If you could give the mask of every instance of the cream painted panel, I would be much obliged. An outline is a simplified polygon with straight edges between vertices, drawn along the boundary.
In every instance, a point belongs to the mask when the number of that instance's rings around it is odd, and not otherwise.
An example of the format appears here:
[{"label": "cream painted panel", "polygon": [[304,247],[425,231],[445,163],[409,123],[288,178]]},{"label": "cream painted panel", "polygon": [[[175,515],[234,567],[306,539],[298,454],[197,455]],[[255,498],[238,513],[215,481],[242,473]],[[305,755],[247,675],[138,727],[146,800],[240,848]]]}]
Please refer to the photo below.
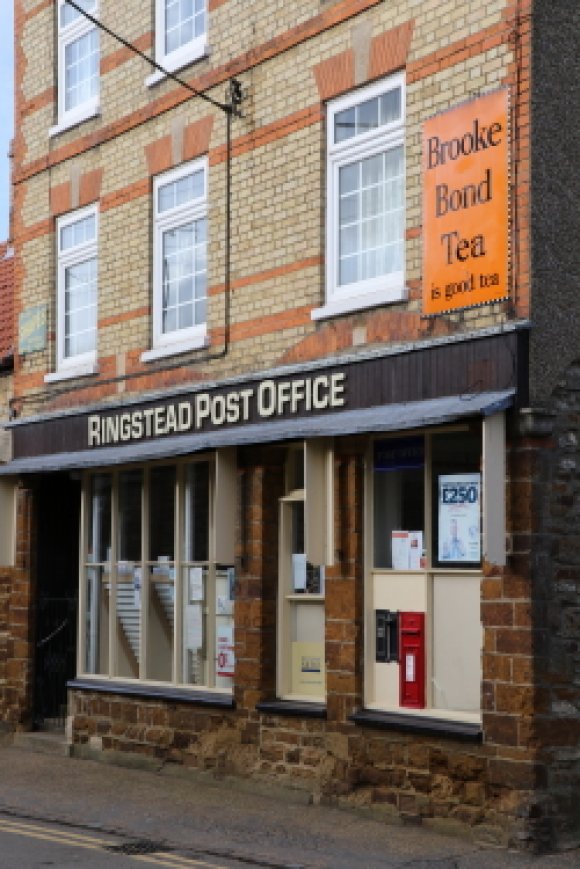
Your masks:
[{"label": "cream painted panel", "polygon": [[0,480],[0,565],[5,566],[13,566],[15,553],[15,494],[16,490],[15,483],[11,480]]},{"label": "cream painted panel", "polygon": [[481,660],[482,631],[480,617],[480,577],[459,576],[436,576],[434,580],[433,597],[433,631],[434,639],[433,662],[433,704],[436,708],[459,711],[476,712],[480,710]]},{"label": "cream painted panel", "polygon": [[216,450],[216,477],[214,507],[215,550],[215,560],[218,564],[233,565],[235,550],[235,529],[237,505],[237,462],[236,447]]},{"label": "cream painted panel", "polygon": [[[373,608],[417,612],[428,612],[428,579],[426,574],[381,574],[375,573],[372,578],[373,594]],[[373,637],[373,672],[374,695],[369,704],[386,709],[394,709],[399,707],[399,665],[395,663],[374,663],[374,639]],[[373,632],[375,629],[374,613],[371,620]]]}]

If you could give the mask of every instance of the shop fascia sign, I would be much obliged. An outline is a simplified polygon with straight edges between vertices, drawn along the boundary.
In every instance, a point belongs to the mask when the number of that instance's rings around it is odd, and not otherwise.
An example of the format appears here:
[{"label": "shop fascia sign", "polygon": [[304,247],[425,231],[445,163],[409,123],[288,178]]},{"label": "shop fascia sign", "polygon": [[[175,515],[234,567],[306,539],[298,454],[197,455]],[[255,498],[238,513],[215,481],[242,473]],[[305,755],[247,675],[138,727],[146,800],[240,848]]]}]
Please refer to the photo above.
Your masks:
[{"label": "shop fascia sign", "polygon": [[509,213],[509,151],[508,90],[501,89],[453,108],[427,120],[423,128],[423,169],[424,195],[423,218],[423,314],[432,315],[505,299],[508,293]]},{"label": "shop fascia sign", "polygon": [[264,379],[256,384],[221,392],[199,392],[187,399],[145,407],[88,415],[88,447],[97,447],[191,432],[211,428],[319,413],[344,407],[346,402],[346,372],[333,372],[280,380]]}]

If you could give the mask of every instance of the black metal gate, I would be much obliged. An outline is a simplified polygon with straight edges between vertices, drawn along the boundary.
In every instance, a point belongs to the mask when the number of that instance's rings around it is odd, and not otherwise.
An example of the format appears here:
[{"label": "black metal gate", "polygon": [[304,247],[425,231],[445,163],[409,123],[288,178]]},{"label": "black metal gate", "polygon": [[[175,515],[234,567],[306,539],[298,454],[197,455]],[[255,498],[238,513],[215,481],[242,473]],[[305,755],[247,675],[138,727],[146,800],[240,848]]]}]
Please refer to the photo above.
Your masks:
[{"label": "black metal gate", "polygon": [[34,726],[38,729],[63,728],[67,712],[67,682],[76,675],[76,650],[79,553],[80,497],[80,483],[64,474],[50,474],[40,479],[35,487],[36,525],[37,538],[36,557],[37,590],[35,628],[36,646],[34,680]]},{"label": "black metal gate", "polygon": [[35,681],[35,697],[34,726],[41,729],[63,728],[66,718],[67,702],[66,683],[75,673],[76,639],[76,618],[77,604],[76,597],[41,597],[37,602],[37,631]]}]

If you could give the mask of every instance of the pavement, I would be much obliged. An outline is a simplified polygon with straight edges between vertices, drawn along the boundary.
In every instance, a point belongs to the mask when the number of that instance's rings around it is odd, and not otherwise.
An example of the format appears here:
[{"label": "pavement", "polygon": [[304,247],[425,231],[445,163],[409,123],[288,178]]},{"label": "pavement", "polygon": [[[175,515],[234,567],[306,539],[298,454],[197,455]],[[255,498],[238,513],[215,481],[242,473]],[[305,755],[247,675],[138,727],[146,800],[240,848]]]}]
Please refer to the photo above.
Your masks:
[{"label": "pavement", "polygon": [[413,867],[417,869],[496,869],[510,867],[541,869],[580,867],[580,850],[538,857],[502,849],[489,849],[465,839],[445,836],[419,825],[387,825],[383,819],[354,811],[309,804],[305,794],[229,779],[219,780],[164,764],[142,770],[136,760],[134,768],[65,756],[62,750],[48,753],[29,739],[16,744],[6,737],[0,745],[0,815],[53,822],[85,830],[92,830],[188,849],[189,853],[239,861],[244,865],[277,869],[339,869],[387,867]]}]

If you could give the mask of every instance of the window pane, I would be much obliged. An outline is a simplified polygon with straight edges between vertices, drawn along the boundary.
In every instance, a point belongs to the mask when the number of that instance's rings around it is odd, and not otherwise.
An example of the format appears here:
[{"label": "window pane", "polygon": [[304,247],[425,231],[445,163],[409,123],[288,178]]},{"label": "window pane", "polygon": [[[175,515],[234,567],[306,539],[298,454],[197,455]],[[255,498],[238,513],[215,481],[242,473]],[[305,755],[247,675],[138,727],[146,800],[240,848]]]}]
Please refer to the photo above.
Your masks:
[{"label": "window pane", "polygon": [[170,53],[192,42],[195,36],[201,36],[205,31],[205,3],[192,0],[165,0],[165,53]]},{"label": "window pane", "polygon": [[402,110],[401,100],[402,96],[401,88],[399,87],[378,96],[364,101],[348,109],[338,112],[334,116],[334,143],[339,144],[356,136],[367,134],[401,118]]},{"label": "window pane", "polygon": [[398,120],[401,116],[401,88],[396,88],[381,96],[380,101],[381,106],[380,111],[380,124],[386,124]]},{"label": "window pane", "polygon": [[111,555],[110,551],[111,543],[111,493],[112,487],[110,474],[99,474],[91,477],[90,486],[88,525],[88,561],[96,563],[109,562]]},{"label": "window pane", "polygon": [[356,131],[356,126],[355,107],[336,114],[335,117],[335,143],[339,143],[348,139],[355,135]]},{"label": "window pane", "polygon": [[163,284],[162,321],[164,333],[181,330],[205,322],[206,276],[206,235],[205,218],[163,232]]},{"label": "window pane", "polygon": [[208,560],[209,554],[209,481],[210,467],[208,462],[197,462],[188,466],[186,472],[185,509],[184,560],[189,561],[203,562]]},{"label": "window pane", "polygon": [[122,471],[119,477],[119,503],[118,532],[119,536],[118,545],[119,559],[127,561],[141,561],[141,504],[142,470]]},{"label": "window pane", "polygon": [[422,437],[376,440],[374,447],[373,497],[374,501],[374,567],[381,568],[418,569],[424,546],[424,442]]},{"label": "window pane", "polygon": [[64,76],[65,82],[65,110],[69,111],[98,95],[99,79],[99,44],[97,28],[65,46]]},{"label": "window pane", "polygon": [[86,610],[85,617],[86,644],[85,648],[84,665],[85,672],[92,674],[109,675],[109,622],[108,618],[111,586],[109,566],[90,566],[86,568],[85,579]]},{"label": "window pane", "polygon": [[158,190],[158,211],[162,213],[196,199],[203,197],[204,193],[205,177],[205,171],[201,169],[169,183],[160,186]]},{"label": "window pane", "polygon": [[60,233],[60,245],[61,251],[65,251],[82,244],[92,241],[96,239],[96,216],[93,214],[80,219],[61,228]]},{"label": "window pane", "polygon": [[481,459],[481,436],[479,430],[434,435],[432,441],[432,463],[433,562],[435,566],[458,565],[465,563],[476,566],[480,563],[481,551],[481,488],[480,481]]},{"label": "window pane", "polygon": [[85,575],[87,608],[85,616],[86,641],[84,667],[86,672],[94,674],[108,674],[108,622],[110,587],[111,529],[111,495],[112,489],[111,476],[107,474],[99,474],[91,477],[88,504],[88,544],[87,561],[91,564],[100,563],[104,566],[87,566]]},{"label": "window pane", "polygon": [[97,259],[93,258],[69,267],[65,269],[64,280],[65,285],[64,300],[65,323],[64,328],[64,354],[67,359],[83,353],[90,353],[96,349],[97,287]]},{"label": "window pane", "polygon": [[[61,22],[61,27],[65,27],[74,21],[83,17],[81,13],[77,9],[65,2],[61,8],[61,14],[60,18]],[[96,0],[75,0],[76,4],[89,13],[93,13],[96,8]]]},{"label": "window pane", "polygon": [[151,469],[150,478],[150,492],[149,496],[150,506],[149,536],[150,542],[150,560],[166,563],[174,561],[175,505],[175,487],[176,473],[174,465],[169,467],[155,467]]},{"label": "window pane", "polygon": [[122,471],[119,476],[118,497],[118,545],[116,613],[116,652],[117,662],[116,675],[134,678],[139,678],[141,618],[141,596],[143,581],[141,558],[141,540],[142,520],[141,516],[142,470]]},{"label": "window pane", "polygon": [[377,128],[379,123],[379,104],[378,97],[361,103],[357,108],[357,123],[356,130],[357,134],[363,134]]},{"label": "window pane", "polygon": [[343,285],[361,280],[369,280],[401,269],[403,256],[403,150],[401,146],[340,168],[339,174],[339,284]]},{"label": "window pane", "polygon": [[207,632],[206,628],[207,620],[204,610],[207,599],[208,575],[208,568],[200,566],[192,567],[184,567],[182,577],[183,599],[183,638],[181,654],[181,672],[179,681],[187,685],[207,685],[209,681],[209,674],[207,650]]},{"label": "window pane", "polygon": [[[148,642],[146,678],[158,681],[171,681],[173,677],[173,651],[175,620],[175,566],[165,562],[161,562],[151,568],[150,572],[148,618],[147,634]],[[150,492],[153,496],[153,487]]]}]

